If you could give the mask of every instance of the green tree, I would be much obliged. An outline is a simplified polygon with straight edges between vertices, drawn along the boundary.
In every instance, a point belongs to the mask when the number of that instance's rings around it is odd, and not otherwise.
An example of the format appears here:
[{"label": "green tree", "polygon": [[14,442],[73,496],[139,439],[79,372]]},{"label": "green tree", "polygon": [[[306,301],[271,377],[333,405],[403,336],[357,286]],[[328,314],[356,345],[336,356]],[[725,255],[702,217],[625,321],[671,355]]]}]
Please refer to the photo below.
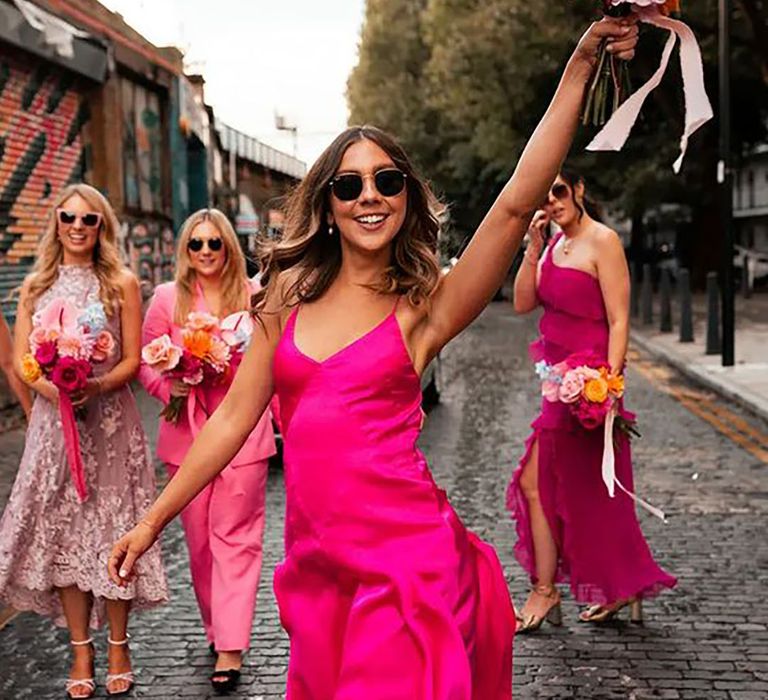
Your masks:
[{"label": "green tree", "polygon": [[[511,172],[526,141],[549,102],[564,64],[582,30],[599,12],[598,0],[575,0],[565,3],[540,3],[527,0],[435,0],[386,4],[370,0],[361,42],[361,60],[350,81],[350,106],[355,119],[377,123],[399,135],[451,204],[454,223],[463,235],[473,230]],[[572,150],[571,162],[584,173],[597,196],[633,220],[633,246],[642,246],[645,212],[665,202],[686,205],[693,215],[688,232],[682,231],[681,242],[689,251],[689,261],[701,273],[718,267],[719,237],[717,185],[715,179],[717,155],[717,122],[713,120],[692,137],[682,175],[675,176],[670,167],[676,157],[684,112],[678,62],[673,56],[668,75],[649,100],[626,146],[620,153],[589,153],[584,150],[594,131],[581,129]],[[739,154],[765,136],[768,95],[764,84],[765,48],[756,49],[765,12],[763,0],[741,0],[734,17],[732,59],[734,147]],[[717,99],[717,0],[684,1],[684,17],[699,37],[705,64],[705,78],[711,99]],[[639,52],[630,69],[638,86],[655,70],[666,33],[654,28],[643,28]],[[411,72],[404,88],[399,86],[403,79],[383,80],[380,75],[397,65],[407,65]],[[376,91],[375,99],[364,100],[352,89],[354,81]],[[412,119],[406,106],[416,103]]]}]

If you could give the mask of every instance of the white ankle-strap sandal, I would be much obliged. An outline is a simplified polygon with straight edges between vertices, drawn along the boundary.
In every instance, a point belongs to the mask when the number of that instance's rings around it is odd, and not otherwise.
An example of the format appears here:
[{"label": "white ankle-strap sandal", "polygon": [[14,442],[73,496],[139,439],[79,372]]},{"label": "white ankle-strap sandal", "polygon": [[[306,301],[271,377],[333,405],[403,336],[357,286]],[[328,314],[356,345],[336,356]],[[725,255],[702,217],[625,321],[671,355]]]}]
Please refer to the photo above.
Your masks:
[{"label": "white ankle-strap sandal", "polygon": [[[95,679],[91,677],[92,678],[78,679],[67,678],[65,682],[65,689],[68,696],[71,700],[86,700],[94,695],[96,687]],[[70,644],[75,647],[82,646],[92,645],[93,639],[89,638],[82,641],[70,640]],[[73,694],[72,691],[76,688],[82,688],[85,694]]]},{"label": "white ankle-strap sandal", "polygon": [[[107,695],[111,697],[118,697],[128,694],[132,689],[135,683],[135,679],[133,671],[123,672],[124,673],[107,674],[105,683]],[[128,686],[120,691],[110,692],[110,685],[118,681],[128,681]],[[123,640],[114,640],[108,637],[107,641],[110,645],[117,646],[123,646],[128,644],[131,635],[127,635]]]}]

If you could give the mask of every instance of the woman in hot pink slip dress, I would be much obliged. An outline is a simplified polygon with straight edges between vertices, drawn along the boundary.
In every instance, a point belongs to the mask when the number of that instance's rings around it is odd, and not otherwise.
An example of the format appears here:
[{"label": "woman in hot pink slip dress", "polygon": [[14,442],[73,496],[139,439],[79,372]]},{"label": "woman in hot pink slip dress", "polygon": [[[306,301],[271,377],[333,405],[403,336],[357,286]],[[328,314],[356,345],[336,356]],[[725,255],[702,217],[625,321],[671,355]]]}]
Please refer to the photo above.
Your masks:
[{"label": "woman in hot pink slip dress", "polygon": [[[525,453],[508,489],[508,505],[517,523],[518,540],[514,551],[535,585],[518,617],[518,633],[536,631],[545,619],[560,625],[560,595],[554,583],[568,579],[576,601],[592,604],[579,616],[583,622],[603,622],[613,618],[620,609],[631,605],[631,620],[642,622],[641,600],[675,585],[676,581],[656,564],[639,527],[632,498],[620,490],[611,499],[602,478],[603,430],[585,430],[565,404],[544,400],[525,446]],[[607,361],[613,373],[622,373],[628,341],[629,279],[623,248],[617,234],[590,217],[583,178],[563,170],[552,184],[544,209],[536,214],[529,231],[530,242],[515,281],[514,303],[517,313],[526,313],[541,305],[540,337],[530,348],[534,360],[555,364],[574,354],[590,355],[598,361]],[[616,434],[616,477],[630,492],[633,488],[631,453],[627,435]],[[542,230],[551,219],[563,229],[552,238],[540,260],[543,244]],[[624,417],[634,418],[620,406]]]},{"label": "woman in hot pink slip dress", "polygon": [[108,568],[116,583],[130,581],[136,561],[166,525],[235,452],[276,389],[285,438],[286,558],[276,571],[274,584],[283,624],[291,638],[286,697],[290,700],[502,700],[511,698],[514,616],[503,573],[494,549],[467,531],[434,481],[416,444],[421,422],[419,375],[440,349],[478,315],[502,283],[537,203],[543,198],[570,145],[599,43],[607,37],[618,56],[630,58],[638,33],[630,21],[604,20],[588,30],[569,62],[556,95],[513,175],[454,268],[441,278],[436,253],[439,224],[437,201],[393,138],[373,127],[352,127],[343,132],[317,160],[289,202],[284,239],[266,250],[262,261],[266,286],[256,299],[257,332],[227,397],[205,426],[177,473],[148,515],[114,547]]}]

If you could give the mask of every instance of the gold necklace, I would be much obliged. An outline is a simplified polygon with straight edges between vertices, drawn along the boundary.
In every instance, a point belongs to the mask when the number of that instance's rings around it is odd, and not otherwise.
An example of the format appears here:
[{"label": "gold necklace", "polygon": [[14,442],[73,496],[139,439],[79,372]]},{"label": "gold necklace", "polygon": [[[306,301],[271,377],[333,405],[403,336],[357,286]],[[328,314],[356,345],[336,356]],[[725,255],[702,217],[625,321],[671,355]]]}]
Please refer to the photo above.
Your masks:
[{"label": "gold necklace", "polygon": [[570,247],[572,242],[568,237],[564,237],[563,248],[563,253],[564,255],[568,255],[570,251]]}]

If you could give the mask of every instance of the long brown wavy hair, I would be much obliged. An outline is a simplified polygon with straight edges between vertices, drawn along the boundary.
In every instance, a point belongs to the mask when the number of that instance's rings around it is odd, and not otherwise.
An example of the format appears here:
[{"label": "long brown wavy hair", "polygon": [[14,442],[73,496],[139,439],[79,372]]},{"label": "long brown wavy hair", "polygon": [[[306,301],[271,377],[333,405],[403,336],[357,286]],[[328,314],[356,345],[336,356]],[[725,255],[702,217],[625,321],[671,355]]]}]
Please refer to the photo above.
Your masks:
[{"label": "long brown wavy hair", "polygon": [[39,244],[37,259],[28,277],[26,304],[30,313],[34,312],[35,304],[39,297],[53,285],[59,275],[59,266],[63,264],[64,252],[58,233],[57,209],[72,196],[78,195],[87,202],[94,211],[101,214],[102,220],[97,241],[93,251],[93,266],[100,285],[99,296],[107,315],[113,315],[123,300],[122,290],[119,279],[122,271],[126,269],[121,260],[116,243],[119,222],[109,201],[95,188],[82,182],[67,186],[53,201],[47,224]]},{"label": "long brown wavy hair", "polygon": [[406,174],[407,210],[403,224],[393,241],[391,261],[379,282],[370,286],[375,292],[405,294],[414,305],[429,299],[439,280],[439,266],[437,254],[438,235],[443,207],[426,182],[420,177],[403,149],[393,137],[378,128],[366,125],[349,127],[326,148],[297,187],[290,195],[286,204],[286,218],[283,236],[279,241],[262,241],[258,255],[264,287],[254,297],[254,311],[258,313],[264,310],[266,299],[277,286],[281,273],[291,273],[285,279],[290,281],[282,287],[282,298],[277,302],[284,307],[315,300],[324,294],[339,273],[342,255],[339,235],[329,236],[327,232],[327,218],[330,211],[330,182],[335,175],[346,151],[351,145],[365,139],[372,141],[388,154],[396,167]]},{"label": "long brown wavy hair", "polygon": [[188,242],[195,228],[204,221],[210,221],[220,234],[226,253],[226,260],[220,276],[222,305],[221,310],[222,316],[249,308],[250,292],[247,275],[245,258],[232,225],[224,213],[217,209],[202,209],[187,217],[179,233],[176,256],[176,270],[175,281],[177,292],[177,298],[174,313],[174,322],[181,327],[192,309],[195,292],[196,274],[192,267],[188,250]]}]

